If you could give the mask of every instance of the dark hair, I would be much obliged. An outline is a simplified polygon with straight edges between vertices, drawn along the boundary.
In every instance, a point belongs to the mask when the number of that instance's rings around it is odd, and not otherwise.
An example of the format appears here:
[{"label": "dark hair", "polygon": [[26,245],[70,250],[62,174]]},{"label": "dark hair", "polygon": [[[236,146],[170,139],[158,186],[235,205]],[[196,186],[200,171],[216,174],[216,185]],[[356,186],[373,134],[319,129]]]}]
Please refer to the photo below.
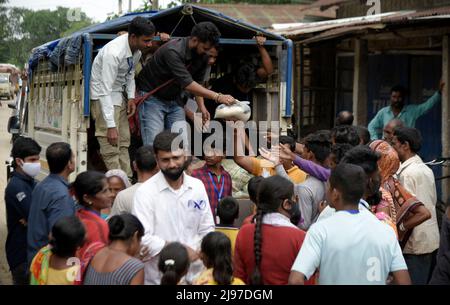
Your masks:
[{"label": "dark hair", "polygon": [[400,85],[395,85],[397,86],[392,87],[390,92],[392,93],[395,92],[400,92],[404,97],[407,93],[407,91],[405,87]]},{"label": "dark hair", "polygon": [[257,197],[258,191],[260,184],[264,179],[264,177],[259,176],[255,176],[251,178],[248,183],[248,190],[249,196],[251,201],[257,205]]},{"label": "dark hair", "polygon": [[52,144],[47,148],[46,153],[46,157],[50,172],[50,173],[55,174],[60,174],[64,170],[68,163],[71,159],[72,155],[72,151],[70,145],[64,142],[57,142]]},{"label": "dark hair", "polygon": [[337,143],[333,145],[331,149],[331,154],[333,154],[335,159],[335,163],[337,164],[340,163],[340,162],[346,153],[354,147],[349,144],[345,143]]},{"label": "dark hair", "polygon": [[195,25],[192,29],[191,33],[191,37],[195,37],[199,39],[200,42],[205,43],[210,43],[214,46],[218,45],[221,34],[217,27],[211,22],[207,21],[205,22],[200,22]]},{"label": "dark hair", "polygon": [[156,167],[157,165],[153,150],[151,146],[143,146],[138,149],[137,150],[135,156],[136,167],[141,171],[145,172],[149,172],[153,171]]},{"label": "dark hair", "polygon": [[231,196],[229,196],[220,200],[220,201],[217,208],[217,216],[219,216],[220,220],[220,224],[227,225],[233,225],[235,219],[238,218],[239,214],[239,204],[237,200]]},{"label": "dark hair", "polygon": [[358,125],[359,126],[355,126],[355,128],[357,132],[359,137],[362,142],[363,145],[367,145],[370,141],[370,133],[366,127]]},{"label": "dark hair", "polygon": [[[159,271],[163,273],[161,280],[161,285],[177,285],[181,278],[187,271],[189,267],[190,263],[188,254],[187,250],[184,245],[178,242],[173,242],[166,245],[161,251],[159,255],[159,260],[158,265]],[[173,260],[173,265],[172,262],[170,260]]]},{"label": "dark hair", "polygon": [[52,246],[51,251],[53,254],[63,258],[74,257],[77,249],[77,248],[83,246],[85,239],[86,231],[84,226],[82,222],[75,216],[67,216],[59,219],[53,226],[51,232],[51,237],[48,243]]},{"label": "dark hair", "polygon": [[354,117],[352,112],[344,110],[344,111],[339,112],[336,119],[336,126],[347,125],[352,125],[354,120]]},{"label": "dark hair", "polygon": [[288,144],[291,151],[294,152],[295,152],[296,143],[294,139],[295,138],[293,138],[289,136],[280,136],[279,139],[279,143],[282,144]]},{"label": "dark hair", "polygon": [[228,285],[232,283],[233,279],[232,254],[231,251],[232,248],[230,239],[224,234],[220,232],[209,232],[203,239],[201,245],[201,251],[205,257],[205,264],[207,268],[213,268],[213,277],[218,285]]},{"label": "dark hair", "polygon": [[360,139],[357,131],[355,127],[353,126],[345,125],[341,125],[333,128],[331,132],[335,143],[347,143],[353,146],[359,145],[360,141]]},{"label": "dark hair", "polygon": [[256,74],[256,70],[254,65],[249,63],[246,63],[239,67],[235,75],[235,82],[243,87],[248,88],[250,89],[255,87],[257,83]]},{"label": "dark hair", "polygon": [[34,140],[30,138],[19,136],[14,142],[11,152],[11,156],[13,159],[12,164],[13,168],[16,168],[17,164],[15,162],[15,158],[25,159],[26,158],[30,156],[39,155],[41,151],[41,146]]},{"label": "dark hair", "polygon": [[255,268],[250,280],[251,284],[255,285],[259,285],[263,284],[263,278],[260,270],[262,258],[262,221],[265,214],[277,211],[285,199],[291,199],[294,193],[294,186],[292,182],[280,176],[272,176],[264,179],[260,184],[257,199],[258,203],[257,208],[257,213],[255,217],[254,248],[255,264]]},{"label": "dark hair", "polygon": [[128,32],[130,36],[133,34],[138,37],[143,35],[148,36],[154,35],[154,34],[156,30],[154,24],[148,19],[141,17],[135,17],[131,22],[128,27]]},{"label": "dark hair", "polygon": [[378,166],[377,163],[380,158],[380,155],[372,150],[368,147],[364,145],[358,145],[347,152],[342,159],[341,163],[353,164],[362,167],[364,171],[367,175],[370,175],[378,170]]},{"label": "dark hair", "polygon": [[104,187],[104,181],[106,180],[106,176],[102,173],[95,171],[86,171],[79,174],[78,175],[75,180],[72,184],[77,199],[79,204],[85,206],[89,204],[84,201],[83,196],[86,195],[94,196],[101,191]]},{"label": "dark hair", "polygon": [[[170,152],[172,148],[172,143],[176,138],[180,136],[180,135],[181,134],[172,132],[169,130],[165,130],[160,133],[156,136],[154,140],[153,145],[154,154],[157,155],[158,151],[161,151]],[[184,144],[183,146],[183,141],[180,141],[179,148],[183,150]]]},{"label": "dark hair", "polygon": [[420,132],[418,129],[409,127],[396,127],[394,130],[394,136],[396,136],[398,141],[402,144],[408,142],[410,149],[413,153],[417,153],[420,151],[422,144],[422,137]]},{"label": "dark hair", "polygon": [[335,169],[331,171],[331,175],[329,180],[331,189],[335,188],[340,192],[344,201],[353,204],[357,206],[365,191],[365,186],[366,176],[363,170],[360,166],[352,164],[347,164],[343,163],[338,165],[337,165]]},{"label": "dark hair", "polygon": [[316,132],[316,133],[308,135],[305,142],[305,147],[312,152],[317,160],[322,163],[327,159],[331,151],[331,143],[327,138],[325,134],[321,134]]},{"label": "dark hair", "polygon": [[144,237],[145,230],[142,224],[139,219],[135,216],[131,214],[127,213],[122,214],[113,216],[108,220],[109,232],[109,240],[114,241],[118,240],[127,241],[131,239],[136,231],[138,238]]}]

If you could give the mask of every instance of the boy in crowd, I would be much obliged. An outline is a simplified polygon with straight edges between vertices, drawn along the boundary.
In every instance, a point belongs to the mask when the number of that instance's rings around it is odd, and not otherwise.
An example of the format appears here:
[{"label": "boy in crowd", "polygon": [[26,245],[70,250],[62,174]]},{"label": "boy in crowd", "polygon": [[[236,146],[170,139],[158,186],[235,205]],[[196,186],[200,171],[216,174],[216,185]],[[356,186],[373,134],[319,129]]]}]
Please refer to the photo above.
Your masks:
[{"label": "boy in crowd", "polygon": [[197,169],[192,172],[192,177],[197,178],[203,182],[208,195],[212,213],[216,222],[217,211],[220,200],[228,196],[232,196],[232,180],[230,175],[223,167],[221,163],[224,158],[223,149],[211,147],[205,150],[205,165],[201,168]]},{"label": "boy in crowd", "polygon": [[216,231],[224,233],[231,241],[232,249],[232,253],[234,256],[234,251],[236,238],[239,231],[239,228],[234,227],[234,222],[239,216],[239,204],[237,200],[230,196],[222,199],[219,203],[217,211],[217,216],[219,219],[219,223],[216,227]]},{"label": "boy in crowd", "polygon": [[305,240],[293,266],[289,280],[289,284],[304,284],[305,279],[309,279],[320,268],[319,284],[324,285],[362,285],[385,285],[389,274],[391,271],[396,284],[411,284],[406,264],[394,231],[370,214],[358,209],[359,202],[365,191],[366,176],[362,167],[352,164],[340,164],[332,171],[327,192],[327,200],[337,211],[332,217],[313,224],[307,233]]}]

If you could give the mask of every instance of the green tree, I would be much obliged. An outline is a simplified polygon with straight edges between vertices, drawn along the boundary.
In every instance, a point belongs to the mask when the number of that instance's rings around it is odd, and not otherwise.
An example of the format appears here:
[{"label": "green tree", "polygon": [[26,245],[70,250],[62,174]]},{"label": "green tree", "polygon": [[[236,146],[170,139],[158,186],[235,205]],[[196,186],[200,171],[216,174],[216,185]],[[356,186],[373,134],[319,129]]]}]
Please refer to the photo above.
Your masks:
[{"label": "green tree", "polygon": [[84,12],[78,13],[74,17],[69,8],[59,7],[55,11],[45,10],[33,11],[26,8],[20,8],[14,7],[7,10],[7,21],[5,25],[6,35],[2,36],[0,46],[5,46],[0,51],[0,60],[3,62],[9,62],[18,66],[22,67],[29,57],[32,49],[45,43],[68,35],[92,24],[92,20],[88,18]]}]

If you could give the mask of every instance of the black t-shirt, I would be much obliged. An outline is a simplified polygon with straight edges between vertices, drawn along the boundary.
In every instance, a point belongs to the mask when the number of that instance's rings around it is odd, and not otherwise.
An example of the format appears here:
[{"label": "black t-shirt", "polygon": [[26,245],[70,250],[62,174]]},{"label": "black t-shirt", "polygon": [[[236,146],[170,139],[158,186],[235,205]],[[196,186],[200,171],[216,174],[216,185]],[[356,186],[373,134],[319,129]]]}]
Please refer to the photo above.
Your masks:
[{"label": "black t-shirt", "polygon": [[136,85],[138,90],[148,92],[154,89],[168,81],[174,78],[174,82],[160,89],[154,95],[161,100],[170,101],[181,101],[181,94],[186,86],[195,81],[199,83],[203,81],[207,65],[208,59],[208,55],[199,55],[194,51],[189,48],[189,37],[175,39],[165,44],[158,49],[147,64],[143,68],[136,79]]}]

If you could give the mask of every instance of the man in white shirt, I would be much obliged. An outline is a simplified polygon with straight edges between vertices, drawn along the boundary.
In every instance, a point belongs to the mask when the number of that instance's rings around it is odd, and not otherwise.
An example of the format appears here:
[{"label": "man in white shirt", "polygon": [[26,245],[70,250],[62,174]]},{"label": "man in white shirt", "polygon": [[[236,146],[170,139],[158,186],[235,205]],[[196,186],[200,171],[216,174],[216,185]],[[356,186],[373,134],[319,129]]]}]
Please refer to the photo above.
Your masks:
[{"label": "man in white shirt", "polygon": [[159,170],[154,156],[152,147],[148,146],[142,146],[136,151],[135,158],[133,165],[134,169],[137,173],[138,182],[132,186],[118,193],[114,201],[109,218],[115,215],[119,215],[125,213],[132,213],[133,202],[134,200],[134,196],[138,188],[146,181],[156,174]]},{"label": "man in white shirt", "polygon": [[92,66],[90,87],[91,93],[91,108],[92,116],[95,121],[95,135],[100,145],[100,152],[108,170],[113,169],[123,169],[130,178],[132,175],[128,150],[130,143],[130,135],[128,118],[134,114],[136,107],[134,103],[135,93],[135,67],[141,57],[141,50],[150,47],[155,32],[155,28],[151,21],[141,17],[136,17],[131,22],[128,29],[128,34],[121,35],[108,43],[103,47],[95,58]]},{"label": "man in white shirt", "polygon": [[204,268],[203,264],[199,258],[199,252],[202,238],[208,233],[216,230],[205,187],[201,181],[184,173],[187,158],[182,142],[178,146],[171,144],[182,136],[168,131],[164,131],[155,137],[153,147],[156,159],[160,172],[142,184],[136,192],[134,199],[133,214],[139,218],[145,229],[145,234],[142,240],[142,245],[148,249],[148,255],[145,259],[145,284],[160,284],[161,274],[158,269],[158,261],[160,252],[167,243],[176,241],[185,245],[188,251],[191,264],[185,279],[189,284]]},{"label": "man in white shirt", "polygon": [[[392,141],[392,145],[398,154],[401,164],[397,174],[399,181],[409,192],[417,197],[431,213],[431,218],[414,228],[403,250],[406,262],[410,271],[413,284],[424,285],[428,283],[432,270],[432,264],[434,252],[439,248],[439,232],[436,213],[436,202],[437,198],[434,174],[430,168],[424,164],[422,160],[417,154],[421,148],[422,137],[418,129],[407,127],[398,127],[394,129],[394,135]],[[405,229],[405,231],[409,229],[403,223],[399,225],[399,230]]]},{"label": "man in white shirt", "polygon": [[319,269],[319,284],[324,285],[385,285],[391,271],[395,284],[411,284],[406,264],[394,231],[371,215],[358,210],[359,201],[365,191],[366,176],[362,168],[356,165],[343,163],[338,165],[332,172],[329,182],[331,187],[327,190],[327,198],[331,206],[337,211],[333,216],[312,225],[307,233],[300,251],[292,267],[288,284],[304,284],[305,278],[308,279]]}]

